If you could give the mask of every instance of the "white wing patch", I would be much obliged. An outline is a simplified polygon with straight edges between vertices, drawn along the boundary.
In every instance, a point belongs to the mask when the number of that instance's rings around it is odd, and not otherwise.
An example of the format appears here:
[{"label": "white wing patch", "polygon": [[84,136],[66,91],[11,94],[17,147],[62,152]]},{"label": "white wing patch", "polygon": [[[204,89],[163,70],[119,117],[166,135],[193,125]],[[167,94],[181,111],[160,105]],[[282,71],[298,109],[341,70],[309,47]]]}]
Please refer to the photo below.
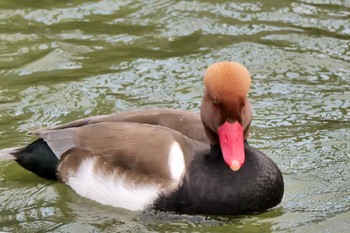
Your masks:
[{"label": "white wing patch", "polygon": [[103,204],[109,205],[134,211],[143,210],[157,198],[161,191],[161,187],[157,185],[153,184],[138,186],[134,184],[127,183],[124,181],[122,176],[119,176],[114,173],[107,175],[100,173],[94,173],[94,165],[97,158],[88,158],[81,163],[74,176],[70,177],[66,183],[75,190],[78,194]]},{"label": "white wing patch", "polygon": [[185,171],[185,166],[184,155],[182,150],[180,146],[177,142],[174,142],[171,146],[169,152],[168,159],[169,157],[168,163],[170,174],[172,179],[177,182],[181,182],[182,177],[183,178]]}]

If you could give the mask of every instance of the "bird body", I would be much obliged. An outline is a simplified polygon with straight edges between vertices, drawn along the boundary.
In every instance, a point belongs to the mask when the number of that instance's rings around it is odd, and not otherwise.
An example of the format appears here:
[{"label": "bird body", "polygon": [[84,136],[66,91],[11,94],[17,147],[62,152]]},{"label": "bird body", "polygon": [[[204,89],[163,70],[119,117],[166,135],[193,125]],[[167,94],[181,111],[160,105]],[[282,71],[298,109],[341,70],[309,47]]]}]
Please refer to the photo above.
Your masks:
[{"label": "bird body", "polygon": [[29,133],[40,138],[26,147],[0,152],[0,157],[12,157],[24,168],[44,178],[60,180],[68,185],[80,195],[104,204],[136,211],[151,208],[167,211],[194,214],[246,214],[264,211],[279,204],[283,196],[284,188],[283,177],[277,165],[263,153],[249,145],[247,141],[252,117],[251,107],[247,95],[250,85],[250,74],[241,64],[230,62],[221,62],[210,66],[206,72],[204,80],[206,85],[200,114],[176,110],[140,110],[124,113],[86,118],[62,125],[35,130]]}]

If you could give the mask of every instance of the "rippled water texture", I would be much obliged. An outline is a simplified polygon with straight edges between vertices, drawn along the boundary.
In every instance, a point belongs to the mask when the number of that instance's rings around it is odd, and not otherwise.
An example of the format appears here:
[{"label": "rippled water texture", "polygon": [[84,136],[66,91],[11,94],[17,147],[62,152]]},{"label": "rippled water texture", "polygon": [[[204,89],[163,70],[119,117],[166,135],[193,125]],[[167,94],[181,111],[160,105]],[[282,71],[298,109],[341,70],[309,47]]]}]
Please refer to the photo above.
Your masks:
[{"label": "rippled water texture", "polygon": [[224,60],[234,60],[245,64],[252,74],[253,82],[250,97],[254,110],[251,144],[266,152],[278,163],[285,177],[286,191],[282,204],[271,211],[258,215],[234,217],[188,216],[154,212],[136,213],[101,205],[83,198],[61,183],[43,180],[22,169],[14,162],[0,161],[0,231],[21,232],[59,231],[64,232],[150,232],[158,231],[211,232],[276,232],[280,231],[297,232],[346,232],[350,227],[350,173],[349,169],[350,101],[350,2],[346,0],[256,1],[160,1],[110,1],[64,1],[42,0],[32,1],[0,0],[0,148],[22,145],[31,141],[24,132],[43,126],[63,123],[80,117],[124,111],[139,108],[176,108],[198,112],[203,88],[202,75],[208,64]]}]

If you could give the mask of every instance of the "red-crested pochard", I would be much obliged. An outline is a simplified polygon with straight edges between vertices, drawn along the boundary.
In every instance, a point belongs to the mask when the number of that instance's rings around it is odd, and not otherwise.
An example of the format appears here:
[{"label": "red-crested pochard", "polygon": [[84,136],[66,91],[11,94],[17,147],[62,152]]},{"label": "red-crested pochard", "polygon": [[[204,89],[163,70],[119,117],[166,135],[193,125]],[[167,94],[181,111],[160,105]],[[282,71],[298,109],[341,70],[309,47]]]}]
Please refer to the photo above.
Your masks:
[{"label": "red-crested pochard", "polygon": [[210,66],[204,75],[205,89],[200,115],[178,110],[146,110],[81,119],[64,125],[36,130],[30,133],[40,138],[25,147],[0,151],[0,157],[14,159],[24,168],[44,178],[61,180],[81,195],[101,203],[131,210],[143,210],[149,208],[193,214],[245,214],[261,212],[280,204],[284,190],[284,184],[281,172],[277,165],[267,156],[246,143],[252,118],[251,106],[247,97],[251,81],[249,73],[244,66],[233,62],[219,62]]}]

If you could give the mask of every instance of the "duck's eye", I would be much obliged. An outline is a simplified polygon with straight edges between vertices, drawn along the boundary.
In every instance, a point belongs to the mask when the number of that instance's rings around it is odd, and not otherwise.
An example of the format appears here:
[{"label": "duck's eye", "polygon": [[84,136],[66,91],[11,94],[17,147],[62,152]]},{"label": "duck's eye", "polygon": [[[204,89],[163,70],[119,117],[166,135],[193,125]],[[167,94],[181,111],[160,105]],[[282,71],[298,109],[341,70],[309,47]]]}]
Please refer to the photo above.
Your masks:
[{"label": "duck's eye", "polygon": [[219,104],[216,102],[214,102],[213,105],[215,109],[219,109]]}]

